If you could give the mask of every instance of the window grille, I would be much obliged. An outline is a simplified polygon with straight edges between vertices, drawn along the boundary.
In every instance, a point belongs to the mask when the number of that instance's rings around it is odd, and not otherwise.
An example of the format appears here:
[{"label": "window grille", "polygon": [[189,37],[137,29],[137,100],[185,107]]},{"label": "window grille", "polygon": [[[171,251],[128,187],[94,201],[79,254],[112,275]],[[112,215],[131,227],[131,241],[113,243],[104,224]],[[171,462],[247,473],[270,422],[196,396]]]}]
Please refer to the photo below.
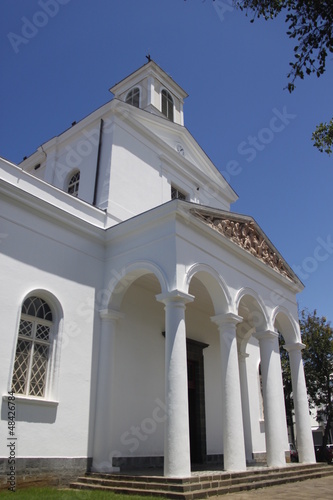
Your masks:
[{"label": "window grille", "polygon": [[78,197],[79,188],[80,178],[80,171],[76,171],[71,177],[69,181],[68,186],[67,192],[73,196],[76,197]]},{"label": "window grille", "polygon": [[173,99],[170,93],[164,89],[163,89],[161,94],[162,96],[162,113],[171,121],[173,121]]},{"label": "window grille", "polygon": [[140,89],[137,87],[133,88],[135,89],[130,90],[126,97],[126,103],[128,103],[134,106],[139,108],[140,100]]},{"label": "window grille", "polygon": [[174,199],[186,200],[186,195],[173,186],[171,186],[171,197],[172,201]]},{"label": "window grille", "polygon": [[35,296],[27,298],[24,302],[22,307],[14,365],[12,381],[12,390],[17,394],[27,395],[41,397],[45,395],[46,384],[51,340],[52,316],[52,312],[48,304],[41,298]]}]

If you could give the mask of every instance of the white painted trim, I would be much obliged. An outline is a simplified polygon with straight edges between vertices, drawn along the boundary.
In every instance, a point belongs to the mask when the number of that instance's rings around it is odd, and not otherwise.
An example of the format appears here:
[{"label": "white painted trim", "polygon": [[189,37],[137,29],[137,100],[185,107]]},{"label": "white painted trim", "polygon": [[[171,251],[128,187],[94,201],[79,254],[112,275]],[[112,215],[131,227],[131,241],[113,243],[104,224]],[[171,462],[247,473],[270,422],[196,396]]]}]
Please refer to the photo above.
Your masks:
[{"label": "white painted trim", "polygon": [[[29,404],[33,404],[37,406],[45,406],[54,407],[59,405],[59,401],[34,397],[28,396],[18,395],[14,395],[15,400],[10,402],[12,403],[16,403]],[[9,394],[4,394],[6,395],[2,395],[2,400],[4,401],[8,401]]]}]

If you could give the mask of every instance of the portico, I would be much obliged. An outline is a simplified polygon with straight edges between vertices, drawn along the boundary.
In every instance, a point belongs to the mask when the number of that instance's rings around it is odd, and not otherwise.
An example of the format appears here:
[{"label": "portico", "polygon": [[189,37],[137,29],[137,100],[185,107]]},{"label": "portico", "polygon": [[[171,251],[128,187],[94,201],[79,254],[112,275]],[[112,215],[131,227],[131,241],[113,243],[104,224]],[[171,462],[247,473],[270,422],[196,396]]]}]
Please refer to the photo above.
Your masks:
[{"label": "portico", "polygon": [[[135,260],[130,237],[134,220],[111,229],[113,245],[112,263],[119,261],[118,267],[111,272],[119,277],[109,289],[107,308],[117,331],[114,352],[115,359],[123,359],[122,350],[126,347],[136,378],[132,378],[131,391],[141,394],[142,386],[151,387],[152,394],[144,390],[146,405],[157,399],[165,404],[165,421],[151,424],[152,433],[142,433],[143,424],[154,409],[145,411],[145,404],[138,412],[135,426],[129,418],[127,427],[116,424],[110,435],[115,437],[107,444],[103,441],[104,451],[95,446],[94,467],[99,470],[99,464],[109,462],[109,472],[114,471],[114,464],[125,464],[128,459],[134,460],[163,458],[165,477],[190,477],[191,466],[187,340],[203,344],[203,364],[206,455],[203,463],[223,455],[224,470],[235,471],[245,470],[248,462],[254,462],[257,455],[265,455],[268,466],[285,466],[288,443],[277,331],[286,335],[292,358],[293,372],[299,371],[299,333],[296,327],[296,305],[291,299],[295,289],[302,286],[288,266],[275,254],[276,268],[259,259],[251,246],[246,248],[224,234],[207,224],[197,207],[194,215],[190,203],[174,201],[135,218],[136,241],[143,242],[135,247],[135,255],[141,255],[140,261]],[[308,439],[312,429],[299,417],[298,435],[306,450],[302,456],[305,462],[315,462]],[[301,373],[298,392],[298,414],[304,411],[304,374]],[[272,297],[278,288],[285,299],[284,306],[274,304]],[[156,379],[153,384],[147,372],[152,361],[161,367],[151,375]],[[214,211],[214,219],[232,220],[232,215]],[[121,389],[116,376],[110,390],[119,395]],[[137,346],[137,351],[130,355],[131,347],[120,337],[125,337]],[[118,237],[122,242],[123,254],[116,255]],[[104,436],[103,425],[96,427],[95,444],[100,431]],[[267,243],[266,254],[276,250]],[[113,420],[110,416],[107,424],[112,429]],[[253,222],[252,230],[260,232]],[[132,434],[139,427],[141,434]],[[130,325],[125,319],[131,315]],[[268,241],[261,232],[262,241]],[[248,222],[238,220],[239,225]],[[110,274],[105,278],[110,282]]]}]

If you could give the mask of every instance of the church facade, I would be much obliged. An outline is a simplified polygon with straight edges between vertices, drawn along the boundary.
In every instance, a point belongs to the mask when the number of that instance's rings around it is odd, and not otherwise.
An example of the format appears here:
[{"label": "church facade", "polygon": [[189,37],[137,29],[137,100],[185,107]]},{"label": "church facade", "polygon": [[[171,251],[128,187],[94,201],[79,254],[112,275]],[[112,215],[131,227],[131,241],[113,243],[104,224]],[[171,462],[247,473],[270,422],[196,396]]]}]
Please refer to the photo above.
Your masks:
[{"label": "church facade", "polygon": [[6,478],[9,465],[8,441],[14,445],[17,469],[32,474],[36,467],[47,474],[64,469],[75,475],[84,469],[111,472],[128,467],[164,466],[164,476],[188,477],[194,464],[223,464],[224,470],[243,471],[249,463],[265,460],[268,466],[285,466],[289,451],[279,350],[279,336],[283,336],[290,358],[299,460],[304,463],[315,461],[301,351],[303,347],[298,322],[296,295],[304,286],[253,218],[229,210],[238,197],[184,126],[183,103],[188,94],[153,61],[149,62],[111,88],[115,98],[41,147],[17,166],[5,160],[0,160],[1,224],[1,386],[1,471]]}]

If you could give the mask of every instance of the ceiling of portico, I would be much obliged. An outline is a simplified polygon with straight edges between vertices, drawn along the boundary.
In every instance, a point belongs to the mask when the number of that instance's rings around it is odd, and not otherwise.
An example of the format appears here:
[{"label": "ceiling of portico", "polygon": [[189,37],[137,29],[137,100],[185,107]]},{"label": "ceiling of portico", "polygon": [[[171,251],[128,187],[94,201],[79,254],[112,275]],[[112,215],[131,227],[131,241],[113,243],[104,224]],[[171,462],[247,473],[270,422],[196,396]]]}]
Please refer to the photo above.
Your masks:
[{"label": "ceiling of portico", "polygon": [[161,289],[159,281],[153,273],[147,273],[142,276],[136,280],[135,280],[134,284],[137,286],[141,287],[151,292],[156,295],[161,293]]},{"label": "ceiling of portico", "polygon": [[195,300],[187,305],[187,308],[195,308],[199,309],[203,311],[210,316],[214,316],[215,312],[214,311],[213,303],[209,294],[206,287],[202,283],[200,280],[195,277],[192,277],[189,289],[189,293],[195,297]]},{"label": "ceiling of portico", "polygon": [[[189,289],[189,293],[195,297],[195,299],[193,302],[186,304],[188,309],[194,308],[199,309],[203,311],[207,314],[211,316],[215,315],[212,301],[210,296],[206,288],[199,279],[193,277]],[[156,295],[161,293],[160,285],[156,277],[151,273],[147,273],[136,280],[134,283],[136,286],[141,287],[147,290]]]}]

